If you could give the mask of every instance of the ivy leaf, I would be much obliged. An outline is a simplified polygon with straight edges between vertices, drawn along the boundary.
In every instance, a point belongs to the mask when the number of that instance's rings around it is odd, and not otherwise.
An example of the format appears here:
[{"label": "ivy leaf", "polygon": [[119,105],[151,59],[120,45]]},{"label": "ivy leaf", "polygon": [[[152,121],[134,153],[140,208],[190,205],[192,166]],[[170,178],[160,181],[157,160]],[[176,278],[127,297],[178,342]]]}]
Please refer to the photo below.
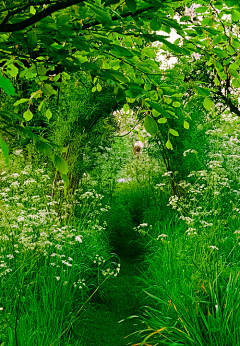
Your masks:
[{"label": "ivy leaf", "polygon": [[158,123],[163,124],[167,122],[167,120],[164,116],[163,118],[158,119]]},{"label": "ivy leaf", "polygon": [[126,0],[126,2],[127,6],[132,13],[134,13],[136,10],[137,5],[136,4],[136,0]]},{"label": "ivy leaf", "polygon": [[61,157],[57,155],[54,155],[53,158],[53,163],[55,167],[57,170],[58,171],[63,174],[67,174],[68,172],[68,166],[66,161]]},{"label": "ivy leaf", "polygon": [[6,165],[8,166],[9,164],[9,150],[8,146],[5,141],[1,138],[0,141],[0,143],[3,155],[4,155]]},{"label": "ivy leaf", "polygon": [[28,109],[27,111],[23,113],[23,116],[26,121],[30,121],[33,117],[33,113]]},{"label": "ivy leaf", "polygon": [[13,105],[14,106],[18,106],[18,105],[29,101],[30,100],[26,98],[22,98],[22,99],[16,101]]},{"label": "ivy leaf", "polygon": [[184,127],[185,129],[189,129],[189,124],[185,119],[184,121]]},{"label": "ivy leaf", "polygon": [[47,109],[46,113],[45,111],[45,116],[46,116],[48,120],[52,117],[52,113],[50,109]]},{"label": "ivy leaf", "polygon": [[168,142],[167,140],[166,145],[167,149],[169,149],[173,150],[173,148],[172,144],[168,138]]},{"label": "ivy leaf", "polygon": [[1,75],[1,72],[0,74],[0,87],[2,87],[5,92],[9,95],[15,95],[15,90],[12,83],[9,79],[5,78]]},{"label": "ivy leaf", "polygon": [[204,100],[203,104],[206,110],[211,110],[211,109],[213,105],[213,104],[212,100],[207,97],[204,99]]},{"label": "ivy leaf", "polygon": [[169,131],[173,136],[179,136],[179,133],[175,130],[170,128]]},{"label": "ivy leaf", "polygon": [[144,122],[144,126],[146,130],[151,136],[155,136],[158,131],[158,127],[155,121],[152,117],[148,116],[147,115]]}]

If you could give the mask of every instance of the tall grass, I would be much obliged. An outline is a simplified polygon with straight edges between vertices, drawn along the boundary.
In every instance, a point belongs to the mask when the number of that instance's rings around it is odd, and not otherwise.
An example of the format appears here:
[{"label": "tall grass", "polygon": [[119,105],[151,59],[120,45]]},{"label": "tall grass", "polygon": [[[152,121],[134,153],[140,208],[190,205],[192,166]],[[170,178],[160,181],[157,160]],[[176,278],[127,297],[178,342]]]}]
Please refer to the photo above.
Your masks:
[{"label": "tall grass", "polygon": [[[175,212],[175,216],[165,213],[165,217],[152,223],[151,211],[146,212],[144,221],[150,225],[143,230],[149,250],[144,261],[148,269],[144,273],[143,283],[146,294],[142,315],[139,320],[146,326],[139,330],[138,341],[135,345],[167,345],[236,346],[240,345],[240,259],[239,244],[240,234],[239,199],[239,179],[233,172],[238,171],[235,154],[229,169],[225,161],[225,156],[218,153],[220,140],[218,136],[212,138],[212,150],[209,154],[209,159],[205,170],[191,173],[186,181],[181,181],[180,185],[184,192],[181,196],[170,196],[168,206]],[[226,133],[220,141],[225,144],[221,148],[222,153],[235,152],[238,141],[230,141]],[[164,191],[166,182],[162,181],[156,188]],[[152,224],[147,222],[150,216]]]},{"label": "tall grass", "polygon": [[72,345],[68,338],[82,339],[73,327],[75,321],[83,316],[84,309],[88,306],[89,298],[98,291],[103,295],[102,284],[110,275],[117,275],[120,269],[115,257],[111,253],[111,249],[105,233],[106,225],[99,221],[100,216],[108,211],[108,206],[103,206],[102,202],[103,196],[93,191],[84,192],[80,190],[75,191],[74,195],[63,201],[58,198],[63,188],[63,182],[60,181],[54,194],[52,194],[53,178],[51,174],[45,167],[35,169],[30,164],[22,168],[13,162],[13,166],[1,172],[0,179],[1,190],[0,197],[0,212],[1,216],[0,237],[0,246],[1,250],[0,261],[0,343],[5,346],[56,345]]}]

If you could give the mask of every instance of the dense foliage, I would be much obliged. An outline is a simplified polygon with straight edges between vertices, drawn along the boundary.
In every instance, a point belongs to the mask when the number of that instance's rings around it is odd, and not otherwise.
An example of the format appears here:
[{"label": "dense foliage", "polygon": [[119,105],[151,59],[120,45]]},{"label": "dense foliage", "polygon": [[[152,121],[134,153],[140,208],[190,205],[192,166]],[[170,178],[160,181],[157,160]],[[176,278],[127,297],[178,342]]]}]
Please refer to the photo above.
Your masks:
[{"label": "dense foliage", "polygon": [[113,0],[35,0],[27,2],[19,0],[5,0],[0,3],[0,275],[0,346],[59,345],[63,346],[110,345],[158,345],[239,346],[240,335],[239,284],[240,261],[239,252],[240,227],[239,186],[239,68],[240,64],[238,23],[240,19],[240,9],[237,1]]}]

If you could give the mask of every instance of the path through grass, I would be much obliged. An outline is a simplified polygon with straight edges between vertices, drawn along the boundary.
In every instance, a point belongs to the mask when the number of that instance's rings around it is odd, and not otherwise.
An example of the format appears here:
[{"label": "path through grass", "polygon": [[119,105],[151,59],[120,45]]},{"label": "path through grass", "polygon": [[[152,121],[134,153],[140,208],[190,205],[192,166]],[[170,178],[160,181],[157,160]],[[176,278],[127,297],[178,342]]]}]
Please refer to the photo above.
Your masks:
[{"label": "path through grass", "polygon": [[138,279],[140,266],[140,261],[129,258],[123,258],[121,262],[121,270],[119,276],[116,278],[110,278],[111,282],[106,282],[104,289],[106,293],[106,298],[99,302],[94,302],[86,313],[86,319],[82,326],[78,326],[83,330],[82,346],[123,346],[128,344],[132,337],[124,338],[136,330],[133,319],[128,319],[120,323],[118,322],[132,315],[136,315],[140,306],[140,300],[141,290],[138,283]]}]

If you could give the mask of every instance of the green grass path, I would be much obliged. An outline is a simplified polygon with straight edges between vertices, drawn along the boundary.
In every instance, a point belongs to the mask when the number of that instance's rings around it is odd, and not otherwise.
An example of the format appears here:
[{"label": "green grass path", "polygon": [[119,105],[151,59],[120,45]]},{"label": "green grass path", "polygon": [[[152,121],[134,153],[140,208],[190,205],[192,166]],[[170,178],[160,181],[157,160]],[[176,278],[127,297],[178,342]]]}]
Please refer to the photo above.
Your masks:
[{"label": "green grass path", "polygon": [[133,337],[123,338],[135,331],[137,327],[134,324],[134,319],[129,319],[119,323],[118,322],[132,315],[136,315],[140,306],[140,301],[141,289],[139,285],[137,276],[139,276],[140,262],[136,261],[131,258],[123,258],[121,262],[121,270],[118,277],[114,278],[110,278],[111,282],[105,282],[103,288],[106,293],[106,299],[103,299],[102,302],[94,302],[86,313],[86,320],[81,327],[83,334],[81,345],[84,346],[126,346],[132,339]]}]

